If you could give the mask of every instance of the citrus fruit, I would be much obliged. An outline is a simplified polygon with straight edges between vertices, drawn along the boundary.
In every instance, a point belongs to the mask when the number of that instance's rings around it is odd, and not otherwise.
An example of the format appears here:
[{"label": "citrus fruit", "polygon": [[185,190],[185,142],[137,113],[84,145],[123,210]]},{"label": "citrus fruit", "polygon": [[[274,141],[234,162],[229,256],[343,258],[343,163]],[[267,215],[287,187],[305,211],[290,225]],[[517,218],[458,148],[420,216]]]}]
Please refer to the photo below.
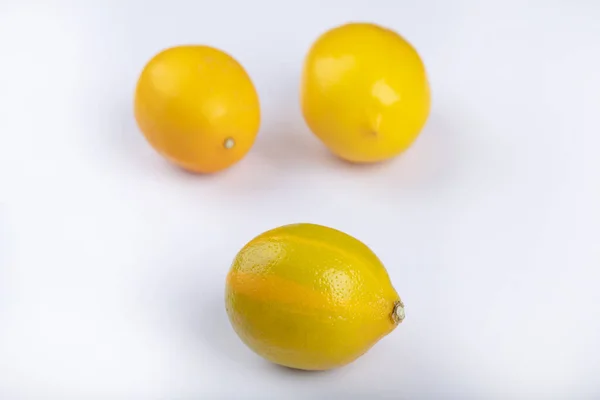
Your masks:
[{"label": "citrus fruit", "polygon": [[374,253],[362,242],[340,231],[319,225],[303,223],[283,226],[263,233],[244,246],[235,258],[226,280],[226,309],[232,326],[243,342],[255,352],[271,362],[295,369],[312,370],[325,370],[343,366],[357,359],[396,327],[404,318],[404,307],[389,278],[387,271]]},{"label": "citrus fruit", "polygon": [[350,162],[367,163],[383,161],[394,157],[406,150],[414,141],[426,123],[430,109],[430,91],[424,64],[414,47],[394,31],[371,23],[349,23],[332,29],[320,36],[311,47],[304,61],[301,84],[301,107],[304,118],[309,128],[334,154]]},{"label": "citrus fruit", "polygon": [[258,133],[260,122],[260,110],[258,94],[249,76],[241,65],[229,55],[218,49],[201,45],[189,45],[169,48],[160,52],[149,61],[141,73],[136,87],[134,106],[137,124],[149,143],[161,154],[176,165],[193,172],[208,173],[220,171],[238,162],[250,150]]}]

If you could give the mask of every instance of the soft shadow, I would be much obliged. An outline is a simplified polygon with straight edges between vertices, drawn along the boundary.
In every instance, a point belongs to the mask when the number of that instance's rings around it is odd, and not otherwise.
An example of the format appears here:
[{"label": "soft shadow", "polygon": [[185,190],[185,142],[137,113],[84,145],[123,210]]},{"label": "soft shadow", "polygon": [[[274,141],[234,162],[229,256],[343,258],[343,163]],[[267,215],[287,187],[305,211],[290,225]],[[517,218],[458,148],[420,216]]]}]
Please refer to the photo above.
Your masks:
[{"label": "soft shadow", "polygon": [[200,340],[209,346],[220,358],[224,357],[230,361],[247,365],[256,365],[260,360],[256,358],[250,350],[245,347],[235,333],[228,319],[223,295],[218,296],[214,294],[208,295],[200,293],[196,289],[196,294],[190,294],[190,299],[186,302],[187,306],[183,305],[181,311],[181,321],[189,331]]},{"label": "soft shadow", "polygon": [[204,196],[207,190],[218,195],[249,197],[260,195],[266,190],[275,190],[280,186],[276,180],[281,172],[254,156],[257,146],[257,142],[248,155],[231,167],[215,173],[206,174],[190,172],[170,162],[161,155],[148,143],[139,129],[134,118],[132,105],[121,100],[109,105],[87,107],[87,109],[95,109],[95,113],[89,112],[90,123],[94,126],[90,131],[93,136],[88,142],[87,152],[90,161],[105,166],[110,165],[113,169],[116,164],[126,175],[132,175],[139,179],[161,182],[186,191],[189,196]]},{"label": "soft shadow", "polygon": [[[312,371],[296,370],[272,364],[271,363],[268,369],[270,373],[276,375],[278,379],[296,382],[304,382],[305,379],[308,385],[319,385],[321,380],[324,385],[321,396],[316,397],[311,394],[311,398],[320,399],[393,399],[404,400],[410,398],[401,393],[397,392],[402,389],[392,387],[395,385],[390,385],[383,388],[377,385],[371,385],[362,378],[363,374],[360,369],[367,368],[359,359],[348,365],[336,369],[325,371]],[[341,382],[347,382],[346,386],[338,384]],[[333,386],[329,385],[332,382],[338,382]],[[359,383],[364,384],[359,387]],[[331,387],[331,389],[326,389],[326,387]],[[368,386],[367,390],[364,386]]]},{"label": "soft shadow", "polygon": [[344,367],[337,369],[333,370],[319,371],[303,370],[291,368],[279,365],[265,361],[269,369],[272,373],[280,375],[281,377],[295,379],[304,379],[304,378],[313,380],[314,379],[327,379],[332,376],[339,375],[341,371]]},{"label": "soft shadow", "polygon": [[[146,288],[150,307],[157,310],[157,316],[169,330],[169,334],[181,340],[181,344],[187,349],[198,349],[202,352],[209,351],[215,353],[216,358],[250,366],[261,361],[238,338],[229,321],[225,308],[224,293],[226,269],[218,267],[230,265],[231,259],[231,252],[224,249],[212,251],[197,250],[192,243],[180,243],[161,257],[161,265],[169,265],[168,269],[163,267],[157,275],[150,277],[150,287]],[[206,282],[212,282],[209,286]]]},{"label": "soft shadow", "polygon": [[250,156],[257,159],[278,173],[291,171],[329,167],[341,164],[339,159],[333,156],[314,134],[309,129],[302,115],[299,94],[300,68],[293,73],[280,76],[281,83],[265,89],[270,95],[264,100],[265,107],[262,119],[261,131]]},{"label": "soft shadow", "polygon": [[[389,389],[385,390],[378,388],[374,388],[370,390],[356,390],[352,388],[348,388],[347,390],[332,390],[322,397],[317,398],[320,399],[336,399],[359,400],[409,400],[415,400],[418,399],[414,397],[412,398],[406,397],[398,394]],[[421,396],[418,400],[424,400]],[[434,400],[434,398],[430,398],[430,400]],[[435,398],[435,400],[441,400],[436,398]]]},{"label": "soft shadow", "polygon": [[85,140],[85,150],[88,161],[104,168],[119,169],[126,175],[133,174],[151,179],[169,172],[173,167],[150,146],[139,129],[135,120],[133,106],[133,91],[117,90],[110,90],[106,99],[99,103],[90,99],[80,105],[87,125],[85,132],[88,136]]},{"label": "soft shadow", "polygon": [[442,192],[452,187],[456,180],[460,175],[459,171],[463,164],[461,156],[464,139],[457,128],[457,122],[439,114],[433,114],[415,142],[403,153],[392,159],[384,162],[363,165],[357,164],[344,165],[348,173],[353,173],[354,183],[362,188],[365,193],[373,193],[377,201],[384,201],[395,204],[399,201],[404,201],[408,198],[430,199],[434,200]]},{"label": "soft shadow", "polygon": [[430,117],[426,125],[414,143],[405,152],[389,162],[388,166],[392,169],[396,178],[403,186],[418,189],[427,189],[449,181],[456,169],[459,153],[456,148],[461,144],[457,141],[461,139],[455,122],[443,115],[434,113]]},{"label": "soft shadow", "polygon": [[284,118],[266,123],[255,145],[251,156],[259,158],[264,163],[277,171],[312,168],[325,166],[340,165],[340,161],[330,153],[320,141],[296,118],[291,117],[288,121]]},{"label": "soft shadow", "polygon": [[358,183],[370,186],[380,187],[387,191],[429,191],[444,185],[450,184],[461,164],[460,153],[465,139],[457,127],[464,125],[464,121],[457,120],[459,116],[450,117],[437,112],[433,112],[423,130],[413,144],[403,153],[392,159],[376,163],[354,163],[343,160],[333,154],[312,134],[302,118],[300,110],[282,106],[276,120],[267,121],[255,146],[250,157],[259,158],[261,162],[278,171],[288,171],[325,168],[341,174],[355,177]]},{"label": "soft shadow", "polygon": [[368,190],[374,188],[385,197],[392,200],[402,197],[409,192],[433,193],[452,183],[461,165],[460,157],[464,139],[457,127],[465,125],[458,115],[447,116],[434,110],[427,124],[414,144],[405,152],[392,160],[371,164],[357,164],[344,161],[334,155],[312,134],[304,121],[295,95],[298,90],[294,88],[287,90],[282,89],[277,105],[268,108],[268,114],[264,115],[260,132],[251,150],[240,162],[225,170],[212,174],[201,174],[189,172],[168,162],[147,143],[136,124],[131,103],[122,98],[109,104],[85,108],[91,110],[89,117],[95,139],[89,142],[90,160],[102,163],[116,163],[122,165],[124,173],[138,175],[146,179],[168,179],[202,195],[205,190],[229,196],[254,197],[264,196],[266,192],[280,191],[294,179],[294,173],[302,174],[306,171],[328,170],[352,179],[353,184],[361,186]]}]

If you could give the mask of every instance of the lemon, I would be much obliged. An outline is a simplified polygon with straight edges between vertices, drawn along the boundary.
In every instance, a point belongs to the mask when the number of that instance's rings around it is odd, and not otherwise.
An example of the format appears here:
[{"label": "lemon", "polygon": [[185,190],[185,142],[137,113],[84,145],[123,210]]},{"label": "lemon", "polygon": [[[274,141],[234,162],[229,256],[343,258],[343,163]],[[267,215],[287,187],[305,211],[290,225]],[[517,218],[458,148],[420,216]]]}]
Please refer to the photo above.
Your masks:
[{"label": "lemon", "polygon": [[235,258],[226,280],[226,309],[232,326],[243,342],[255,352],[271,362],[292,368],[307,370],[325,370],[343,366],[357,359],[396,327],[404,318],[404,307],[389,278],[387,271],[375,254],[362,242],[340,231],[319,225],[303,223],[283,226],[263,233],[245,245]]},{"label": "lemon", "polygon": [[425,124],[430,110],[430,91],[424,64],[414,47],[394,31],[371,23],[349,23],[332,29],[320,36],[311,47],[304,61],[301,84],[301,107],[304,118],[311,131],[336,155],[350,162],[367,163],[383,161],[394,157],[406,150],[415,140]]},{"label": "lemon", "polygon": [[175,164],[189,171],[201,173],[213,173],[229,167],[240,161],[252,147],[258,132],[260,123],[260,107],[257,92],[247,72],[233,57],[218,49],[202,45],[175,46],[161,51],[148,62],[140,75],[135,92],[135,118],[140,129],[150,144],[162,155]]}]

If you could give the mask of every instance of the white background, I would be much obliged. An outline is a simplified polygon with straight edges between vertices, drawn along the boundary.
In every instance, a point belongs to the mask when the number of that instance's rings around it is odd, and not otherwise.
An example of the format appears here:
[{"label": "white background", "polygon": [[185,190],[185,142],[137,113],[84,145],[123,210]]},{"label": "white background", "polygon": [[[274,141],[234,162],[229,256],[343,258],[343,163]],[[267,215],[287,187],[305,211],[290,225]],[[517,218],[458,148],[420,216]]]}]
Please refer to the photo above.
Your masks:
[{"label": "white background", "polygon": [[[1,0],[0,9],[0,398],[4,400],[39,399],[309,399],[600,399],[600,389],[600,79],[600,4],[591,0],[537,1],[312,1],[182,1],[168,0],[53,1]],[[223,301],[224,279],[234,255],[248,240],[265,230],[291,222],[315,222],[343,230],[366,242],[383,260],[407,308],[407,321],[351,366],[326,373],[295,372],[270,365],[244,347],[228,324]],[[333,158],[305,127],[298,106],[299,71],[309,45],[324,30],[351,20],[372,21],[396,29],[416,46],[428,68],[433,94],[432,116],[414,147],[390,164],[354,168]],[[138,74],[151,56],[167,46],[198,42],[219,47],[234,55],[250,73],[260,94],[264,124],[251,154],[235,167],[215,176],[193,176],[168,165],[145,143],[132,118],[133,91]]]}]

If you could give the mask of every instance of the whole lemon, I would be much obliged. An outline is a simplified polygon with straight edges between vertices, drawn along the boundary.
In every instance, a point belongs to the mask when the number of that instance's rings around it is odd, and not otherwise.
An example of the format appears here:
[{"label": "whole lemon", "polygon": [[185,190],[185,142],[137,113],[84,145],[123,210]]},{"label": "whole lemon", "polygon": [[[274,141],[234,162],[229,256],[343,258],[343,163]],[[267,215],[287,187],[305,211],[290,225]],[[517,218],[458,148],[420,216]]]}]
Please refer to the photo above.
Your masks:
[{"label": "whole lemon", "polygon": [[167,159],[183,168],[193,172],[210,173],[222,170],[238,162],[250,150],[258,133],[260,122],[260,110],[258,94],[250,78],[242,66],[231,56],[218,49],[201,45],[189,45],[169,48],[155,55],[146,65],[139,78],[135,94],[135,118],[140,129],[150,144]]},{"label": "whole lemon", "polygon": [[343,366],[358,358],[389,333],[404,319],[404,307],[390,280],[386,270],[375,254],[362,242],[340,231],[319,225],[303,223],[283,226],[266,232],[253,239],[237,254],[226,280],[226,309],[233,328],[245,344],[258,354],[271,362],[296,369],[311,370],[325,370]]},{"label": "whole lemon", "polygon": [[306,56],[303,68],[301,86],[301,108],[305,121],[314,134],[336,155],[350,162],[363,163],[383,161],[397,156],[412,144],[426,123],[430,109],[430,90],[423,62],[415,49],[407,41],[394,31],[371,23],[349,23],[330,30],[317,39]]}]

